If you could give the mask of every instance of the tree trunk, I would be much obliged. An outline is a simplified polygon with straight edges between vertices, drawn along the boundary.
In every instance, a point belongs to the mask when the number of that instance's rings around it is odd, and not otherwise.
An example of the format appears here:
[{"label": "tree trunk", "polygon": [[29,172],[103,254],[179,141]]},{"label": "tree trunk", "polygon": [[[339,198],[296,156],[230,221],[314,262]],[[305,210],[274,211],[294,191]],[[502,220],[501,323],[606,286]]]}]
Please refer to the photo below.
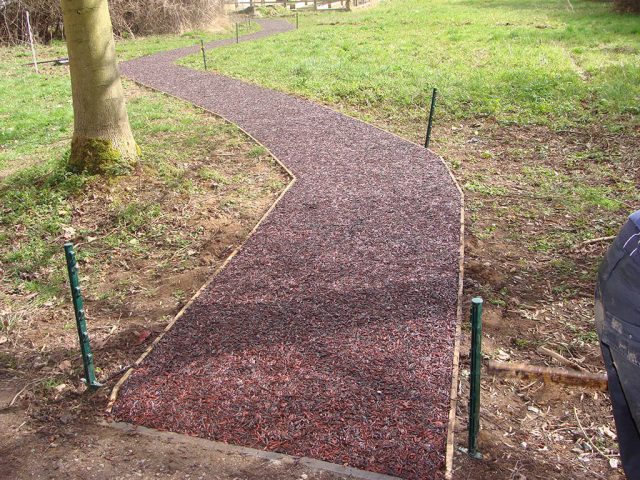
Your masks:
[{"label": "tree trunk", "polygon": [[69,166],[72,171],[105,174],[123,174],[131,170],[139,155],[139,151],[132,134],[127,113],[123,90],[116,62],[115,46],[107,0],[61,0],[65,33],[69,57],[74,115],[74,129]]}]

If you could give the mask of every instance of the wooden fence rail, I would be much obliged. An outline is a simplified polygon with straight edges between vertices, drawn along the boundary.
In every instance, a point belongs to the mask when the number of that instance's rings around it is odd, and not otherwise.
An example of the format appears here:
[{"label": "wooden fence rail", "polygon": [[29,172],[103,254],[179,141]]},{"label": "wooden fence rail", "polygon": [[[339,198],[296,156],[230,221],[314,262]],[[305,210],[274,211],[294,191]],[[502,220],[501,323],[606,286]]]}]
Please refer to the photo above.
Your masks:
[{"label": "wooden fence rail", "polygon": [[236,11],[252,7],[278,6],[279,5],[291,10],[349,10],[353,7],[361,6],[370,2],[370,0],[225,0],[225,6],[234,6]]}]

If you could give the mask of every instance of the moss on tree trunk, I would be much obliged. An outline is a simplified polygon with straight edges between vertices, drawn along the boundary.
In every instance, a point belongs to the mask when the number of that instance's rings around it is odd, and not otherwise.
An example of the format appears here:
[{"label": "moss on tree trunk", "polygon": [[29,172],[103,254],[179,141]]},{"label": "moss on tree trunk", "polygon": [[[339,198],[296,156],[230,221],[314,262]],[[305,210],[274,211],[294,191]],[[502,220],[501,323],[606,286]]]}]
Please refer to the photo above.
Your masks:
[{"label": "moss on tree trunk", "polygon": [[132,167],[136,164],[140,151],[134,141],[132,153],[129,146],[116,146],[112,141],[100,138],[91,139],[74,137],[72,141],[71,154],[68,165],[70,170],[77,173],[85,172],[112,176],[125,174],[130,172]]},{"label": "moss on tree trunk", "polygon": [[107,0],[61,0],[70,67],[74,114],[74,130],[69,167],[72,171],[111,175],[127,173],[134,165],[139,155],[139,149],[136,144],[130,127],[122,85],[117,65],[113,35]]}]

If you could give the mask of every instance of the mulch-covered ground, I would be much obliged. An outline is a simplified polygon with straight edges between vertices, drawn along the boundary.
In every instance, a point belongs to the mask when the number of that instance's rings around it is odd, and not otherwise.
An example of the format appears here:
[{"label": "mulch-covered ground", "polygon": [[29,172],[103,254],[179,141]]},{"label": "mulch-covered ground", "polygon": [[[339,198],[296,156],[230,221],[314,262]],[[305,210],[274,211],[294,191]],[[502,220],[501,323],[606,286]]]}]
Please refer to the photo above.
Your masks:
[{"label": "mulch-covered ground", "polygon": [[[126,77],[195,103],[236,123],[266,146],[297,176],[297,181],[238,254],[198,298],[122,387],[113,411],[118,420],[205,437],[235,444],[315,458],[412,479],[434,478],[444,467],[457,305],[461,197],[441,160],[417,145],[313,103],[211,73],[190,71],[171,62],[194,50],[184,49],[131,61],[121,66]],[[242,39],[255,39],[292,28],[286,21],[263,21],[263,30]],[[221,46],[233,41],[221,41],[209,46]]]}]

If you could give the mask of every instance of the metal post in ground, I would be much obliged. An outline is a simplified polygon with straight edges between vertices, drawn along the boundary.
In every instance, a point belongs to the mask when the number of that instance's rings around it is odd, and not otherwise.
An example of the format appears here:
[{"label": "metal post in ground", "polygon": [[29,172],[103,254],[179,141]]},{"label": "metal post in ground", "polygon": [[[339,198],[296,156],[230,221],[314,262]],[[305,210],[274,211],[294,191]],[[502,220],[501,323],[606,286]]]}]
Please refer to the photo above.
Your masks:
[{"label": "metal post in ground", "polygon": [[297,11],[296,13],[296,29],[300,28],[299,27],[299,15]]},{"label": "metal post in ground", "polygon": [[471,325],[472,329],[471,340],[471,361],[470,384],[469,413],[468,442],[468,454],[475,458],[481,458],[481,454],[477,451],[477,439],[480,427],[479,419],[480,415],[480,389],[481,367],[482,312],[483,303],[483,299],[479,297],[472,298],[471,317]]},{"label": "metal post in ground", "polygon": [[237,21],[235,25],[236,27],[236,43],[239,43],[239,25]]},{"label": "metal post in ground", "polygon": [[89,388],[95,389],[103,385],[96,381],[93,357],[90,345],[83,300],[79,284],[78,269],[74,249],[72,243],[65,243],[64,247],[74,309],[84,369],[86,383]]},{"label": "metal post in ground", "polygon": [[426,135],[425,142],[425,148],[429,148],[432,128],[432,124],[435,107],[436,103],[437,89],[433,87],[432,96],[430,110]]},{"label": "metal post in ground", "polygon": [[201,48],[203,60],[204,68],[206,72],[207,69],[207,65],[206,54],[203,40],[200,40],[201,44]]}]

